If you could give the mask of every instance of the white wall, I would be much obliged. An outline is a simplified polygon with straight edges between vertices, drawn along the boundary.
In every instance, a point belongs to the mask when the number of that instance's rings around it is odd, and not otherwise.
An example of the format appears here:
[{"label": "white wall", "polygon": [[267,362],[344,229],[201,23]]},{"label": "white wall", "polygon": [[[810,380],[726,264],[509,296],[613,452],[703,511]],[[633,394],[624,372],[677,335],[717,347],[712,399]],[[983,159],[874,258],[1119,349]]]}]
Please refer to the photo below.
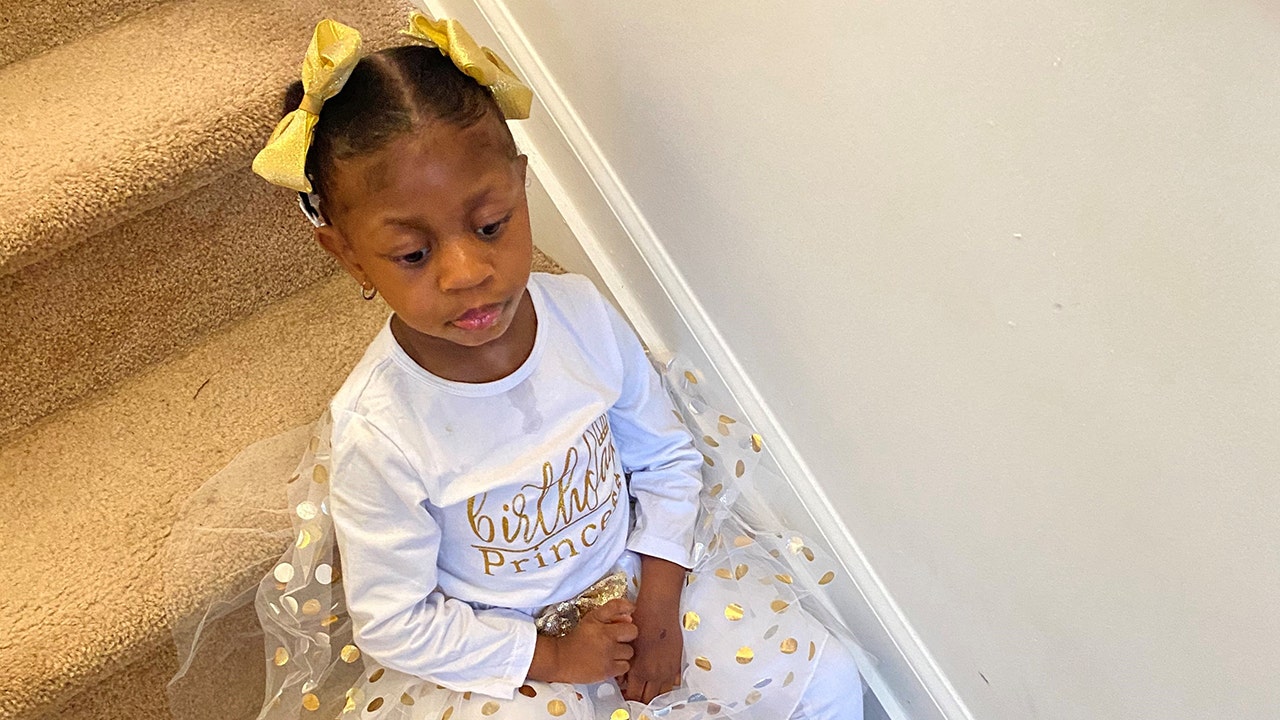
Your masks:
[{"label": "white wall", "polygon": [[570,271],[590,277],[597,286],[608,292],[607,285],[568,224],[541,182],[536,173],[529,172],[526,193],[532,225],[539,249],[562,267]]},{"label": "white wall", "polygon": [[[779,463],[818,522],[846,549],[856,584],[847,611],[870,635],[891,687],[915,717],[1038,718],[1280,718],[1280,155],[1280,5],[1264,0],[1019,0],[605,3],[589,0],[441,0],[436,7],[493,24],[475,34],[501,38],[544,102],[527,132],[545,139],[560,131],[572,154],[546,145],[541,176],[577,231],[600,231],[587,249],[624,305],[653,315],[636,323],[678,352],[707,351],[753,420],[782,432]],[[698,345],[665,318],[667,294]]]}]

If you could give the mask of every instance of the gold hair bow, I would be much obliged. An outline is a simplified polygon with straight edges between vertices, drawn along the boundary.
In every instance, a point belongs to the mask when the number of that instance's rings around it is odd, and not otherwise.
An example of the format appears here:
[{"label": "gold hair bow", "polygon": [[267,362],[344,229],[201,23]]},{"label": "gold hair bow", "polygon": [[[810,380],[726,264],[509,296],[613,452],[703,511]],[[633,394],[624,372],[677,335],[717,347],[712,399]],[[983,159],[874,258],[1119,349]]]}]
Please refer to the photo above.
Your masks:
[{"label": "gold hair bow", "polygon": [[436,47],[451,60],[463,72],[491,91],[506,119],[512,120],[529,118],[533,92],[525,85],[496,53],[486,47],[479,46],[458,21],[450,19],[436,20],[418,11],[410,13],[409,26],[402,34]]},{"label": "gold hair bow", "polygon": [[290,112],[278,123],[267,144],[256,156],[252,165],[253,171],[269,182],[301,192],[312,192],[312,186],[306,175],[306,158],[323,103],[340,91],[360,58],[361,38],[357,31],[332,20],[325,19],[318,23],[302,65],[302,81],[305,94],[297,110]]}]

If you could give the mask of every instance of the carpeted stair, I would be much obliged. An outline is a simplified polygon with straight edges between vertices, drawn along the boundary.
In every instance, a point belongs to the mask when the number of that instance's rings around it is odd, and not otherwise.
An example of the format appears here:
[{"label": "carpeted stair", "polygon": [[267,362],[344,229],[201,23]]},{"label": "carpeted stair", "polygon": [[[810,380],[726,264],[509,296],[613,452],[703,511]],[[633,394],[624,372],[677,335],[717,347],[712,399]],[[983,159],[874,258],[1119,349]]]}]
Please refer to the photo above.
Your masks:
[{"label": "carpeted stair", "polygon": [[[94,28],[95,16],[66,11],[54,0],[39,0],[9,9],[7,34],[41,23],[21,19],[55,13],[67,24],[95,29],[64,44],[0,67],[0,299],[0,437],[166,355],[195,337],[280,298],[333,271],[331,263],[309,251],[302,218],[289,211],[289,193],[262,187],[244,172],[278,115],[281,89],[295,77],[314,22],[327,14],[362,29],[372,47],[389,42],[404,19],[404,5],[392,0],[174,0]],[[119,15],[140,8],[140,0],[119,0]]]},{"label": "carpeted stair", "polygon": [[76,40],[160,4],[164,0],[74,0],[70,2],[33,2],[29,0],[0,0],[0,66]]},{"label": "carpeted stair", "polygon": [[[294,77],[314,21],[328,15],[361,28],[371,46],[391,42],[407,7],[391,0],[348,0],[82,0],[76,3],[0,1],[0,537],[0,569],[0,719],[80,720],[169,717],[163,687],[175,669],[160,558],[176,512],[190,493],[250,442],[314,419],[385,317],[384,305],[359,301],[356,287],[316,247],[289,193],[272,188],[248,173],[248,162],[275,122],[281,88]],[[261,696],[226,691],[227,687],[261,686],[262,650],[251,641],[227,655],[221,679],[207,687],[209,717],[252,718]],[[257,574],[264,549],[230,539],[214,553],[227,568]],[[220,577],[180,578],[181,605],[199,608]]]}]

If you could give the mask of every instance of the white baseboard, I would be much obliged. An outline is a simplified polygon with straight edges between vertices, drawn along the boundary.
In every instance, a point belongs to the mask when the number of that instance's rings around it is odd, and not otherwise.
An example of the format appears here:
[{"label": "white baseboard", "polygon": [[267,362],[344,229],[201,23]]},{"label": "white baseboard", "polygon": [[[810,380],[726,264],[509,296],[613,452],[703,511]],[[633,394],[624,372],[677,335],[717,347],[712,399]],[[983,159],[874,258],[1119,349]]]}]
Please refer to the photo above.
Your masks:
[{"label": "white baseboard", "polygon": [[436,15],[459,18],[480,42],[502,48],[505,58],[536,92],[532,119],[511,124],[519,146],[529,154],[531,168],[591,265],[655,356],[662,360],[677,353],[703,369],[711,382],[707,398],[720,407],[736,410],[768,440],[769,467],[780,477],[778,490],[795,498],[790,512],[783,501],[782,519],[806,534],[821,536],[843,564],[848,581],[832,586],[838,595],[838,611],[875,661],[863,665],[867,682],[892,720],[974,720],[970,713],[885,588],[784,431],[618,178],[501,0],[415,0]]}]

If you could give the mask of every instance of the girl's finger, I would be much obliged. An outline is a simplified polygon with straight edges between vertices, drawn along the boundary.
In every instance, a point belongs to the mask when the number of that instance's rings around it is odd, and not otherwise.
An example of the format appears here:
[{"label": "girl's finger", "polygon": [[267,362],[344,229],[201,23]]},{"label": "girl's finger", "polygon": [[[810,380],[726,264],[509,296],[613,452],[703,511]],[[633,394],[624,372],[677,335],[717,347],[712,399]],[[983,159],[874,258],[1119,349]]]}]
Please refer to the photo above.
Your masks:
[{"label": "girl's finger", "polygon": [[627,622],[631,622],[631,614],[634,610],[634,605],[625,599],[621,598],[610,601],[591,613],[600,621],[607,623],[625,620]]},{"label": "girl's finger", "polygon": [[653,682],[648,682],[645,687],[643,702],[648,703],[658,696],[666,692],[660,688],[662,688],[661,684]]},{"label": "girl's finger", "polygon": [[663,695],[673,690],[679,684],[668,681],[663,682],[651,681],[646,683],[642,692],[638,693],[642,702],[648,703],[658,696]]},{"label": "girl's finger", "polygon": [[612,636],[616,642],[623,643],[629,643],[636,639],[638,635],[638,630],[637,626],[628,622],[623,622],[619,621],[609,625],[608,629],[612,631]]},{"label": "girl's finger", "polygon": [[644,683],[638,682],[630,682],[627,687],[623,691],[623,695],[624,699],[632,701],[647,702],[643,698]]}]

